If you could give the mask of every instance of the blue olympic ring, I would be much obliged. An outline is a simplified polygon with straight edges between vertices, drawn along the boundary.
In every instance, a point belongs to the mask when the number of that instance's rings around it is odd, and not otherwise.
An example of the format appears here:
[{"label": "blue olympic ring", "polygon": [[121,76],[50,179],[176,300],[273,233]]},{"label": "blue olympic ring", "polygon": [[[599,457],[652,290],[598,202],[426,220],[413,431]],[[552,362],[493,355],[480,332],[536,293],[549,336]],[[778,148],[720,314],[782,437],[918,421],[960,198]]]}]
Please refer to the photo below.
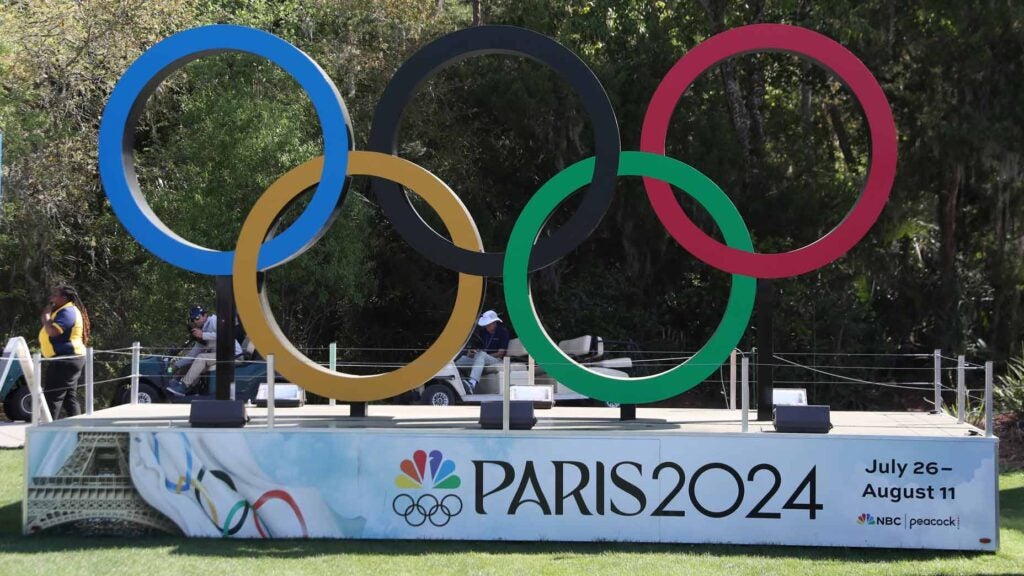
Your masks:
[{"label": "blue olympic ring", "polygon": [[263,270],[283,263],[300,253],[323,234],[339,207],[345,190],[348,155],[352,145],[351,126],[347,110],[337,89],[324,70],[306,54],[281,38],[260,30],[232,25],[210,25],[177,33],[152,46],[132,64],[117,83],[107,103],[100,126],[98,154],[101,181],[114,211],[129,232],[149,251],[173,265],[198,273],[210,275],[232,275],[234,251],[216,251],[193,244],[174,233],[157,218],[141,193],[134,167],[134,130],[148,97],[167,76],[194,59],[210,54],[229,51],[250,53],[270,60],[291,75],[308,95],[317,113],[323,134],[325,160],[320,182],[307,208],[291,226],[265,243],[259,255],[259,268]]}]

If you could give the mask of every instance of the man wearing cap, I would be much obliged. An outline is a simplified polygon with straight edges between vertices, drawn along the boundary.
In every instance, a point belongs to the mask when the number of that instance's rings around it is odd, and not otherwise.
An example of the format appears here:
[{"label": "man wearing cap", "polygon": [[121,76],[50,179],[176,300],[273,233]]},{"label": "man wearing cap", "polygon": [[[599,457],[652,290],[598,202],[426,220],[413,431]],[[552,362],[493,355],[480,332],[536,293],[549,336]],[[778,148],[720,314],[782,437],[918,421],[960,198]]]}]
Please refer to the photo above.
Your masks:
[{"label": "man wearing cap", "polygon": [[456,366],[472,366],[469,379],[465,381],[468,393],[472,395],[485,367],[489,365],[500,364],[507,351],[510,339],[508,331],[494,310],[488,310],[482,314],[478,321],[478,327],[475,332],[475,337],[480,341],[481,345],[479,349],[468,348],[465,354],[456,359]]},{"label": "man wearing cap", "polygon": [[[217,317],[208,313],[200,306],[193,306],[189,312],[190,330],[192,337],[196,342],[185,358],[178,359],[173,366],[179,371],[188,367],[188,371],[181,380],[174,379],[167,385],[167,391],[175,395],[182,396],[186,395],[201,375],[205,371],[216,363],[216,341]],[[241,356],[242,352],[240,345],[234,341],[235,357]]]}]

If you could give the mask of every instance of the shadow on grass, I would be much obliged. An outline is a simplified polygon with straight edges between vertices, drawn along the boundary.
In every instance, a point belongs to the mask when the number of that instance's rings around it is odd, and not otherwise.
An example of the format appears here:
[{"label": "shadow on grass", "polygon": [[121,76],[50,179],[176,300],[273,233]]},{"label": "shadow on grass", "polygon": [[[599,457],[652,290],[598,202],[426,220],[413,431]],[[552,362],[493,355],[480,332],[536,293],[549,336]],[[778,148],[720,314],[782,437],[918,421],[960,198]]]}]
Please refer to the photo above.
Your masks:
[{"label": "shadow on grass", "polygon": [[1001,528],[1015,530],[1024,533],[1024,486],[1014,488],[1001,490],[999,494],[1000,506]]},{"label": "shadow on grass", "polygon": [[[651,544],[601,542],[425,541],[361,540],[342,541],[332,540],[279,540],[269,541],[245,540],[194,539],[166,536],[124,538],[112,537],[86,537],[44,533],[22,537],[19,527],[21,523],[21,505],[17,502],[0,508],[0,555],[115,550],[128,548],[141,551],[163,549],[182,556],[239,559],[296,559],[335,555],[362,555],[408,557],[472,553],[495,556],[534,555],[584,556],[610,554],[653,554],[735,556],[752,556],[823,561],[881,562],[943,560],[984,556],[980,553],[954,551],[770,546]],[[1020,499],[1024,499],[1024,488],[1014,490]]]},{"label": "shadow on grass", "polygon": [[[112,537],[86,537],[49,533],[21,537],[21,502],[14,502],[0,508],[0,554],[33,554],[57,552],[97,551],[122,549],[145,550],[169,549],[170,553],[184,556],[237,559],[296,559],[335,555],[363,555],[404,557],[473,553],[495,556],[535,555],[583,556],[609,554],[651,554],[734,556],[830,561],[883,562],[969,559],[989,555],[983,552],[927,550],[730,545],[645,544],[611,542],[499,542],[489,541],[293,540],[258,541],[250,540],[190,539],[166,536],[124,538]],[[1000,491],[1001,529],[1024,532],[1024,486]]]}]

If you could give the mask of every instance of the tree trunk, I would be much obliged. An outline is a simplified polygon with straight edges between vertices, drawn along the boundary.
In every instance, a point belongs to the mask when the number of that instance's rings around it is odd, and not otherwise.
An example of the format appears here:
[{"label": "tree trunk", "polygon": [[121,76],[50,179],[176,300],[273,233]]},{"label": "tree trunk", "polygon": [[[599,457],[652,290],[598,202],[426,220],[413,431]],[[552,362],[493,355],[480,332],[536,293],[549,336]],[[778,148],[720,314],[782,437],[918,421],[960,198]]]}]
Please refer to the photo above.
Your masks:
[{"label": "tree trunk", "polygon": [[1016,328],[1021,293],[1018,288],[1021,269],[1021,259],[1017,251],[1011,248],[1015,233],[1012,197],[1014,189],[1020,179],[1019,159],[1014,155],[1010,155],[1000,163],[999,176],[994,186],[995,206],[993,217],[993,227],[995,250],[987,262],[987,272],[993,293],[990,328],[987,336],[990,348],[994,353],[995,359],[1002,360],[1013,354],[1016,342]]},{"label": "tree trunk", "polygon": [[[737,75],[735,63],[731,59],[723,62],[719,65],[721,70],[727,102],[734,127],[740,143],[746,166],[751,166],[752,162],[751,153],[751,121],[748,109],[746,105]],[[717,34],[725,30],[724,16],[725,10],[725,0],[699,0],[708,16],[712,32]]]},{"label": "tree trunk", "polygon": [[938,201],[938,215],[940,234],[940,262],[939,339],[936,347],[958,350],[962,339],[959,327],[958,301],[959,287],[956,267],[957,245],[957,216],[960,190],[964,167],[962,162],[957,162],[948,176],[945,185],[940,193]]},{"label": "tree trunk", "polygon": [[856,157],[851,146],[849,135],[844,124],[838,108],[835,104],[827,104],[827,110],[830,121],[843,157],[848,169],[852,171],[856,168]]}]

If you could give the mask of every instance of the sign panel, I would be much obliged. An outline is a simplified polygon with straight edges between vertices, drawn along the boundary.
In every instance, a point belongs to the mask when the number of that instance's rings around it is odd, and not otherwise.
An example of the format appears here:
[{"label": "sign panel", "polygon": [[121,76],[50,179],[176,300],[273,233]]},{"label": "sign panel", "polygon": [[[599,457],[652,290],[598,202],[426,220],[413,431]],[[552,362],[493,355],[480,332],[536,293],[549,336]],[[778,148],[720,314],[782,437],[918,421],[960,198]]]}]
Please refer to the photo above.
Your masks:
[{"label": "sign panel", "polygon": [[[107,484],[134,488],[134,501],[121,507],[139,510],[142,525],[203,537],[530,540],[772,544],[994,550],[998,545],[995,439],[892,438],[791,435],[643,435],[462,433],[458,435],[371,431],[201,431],[185,429],[154,432],[88,432],[32,430],[30,442],[27,530],[45,530],[56,519],[89,518],[89,504],[76,502],[73,477],[107,476]],[[66,490],[62,515],[43,514],[38,492],[52,508],[57,485]],[[110,510],[93,510],[97,522]]]}]

